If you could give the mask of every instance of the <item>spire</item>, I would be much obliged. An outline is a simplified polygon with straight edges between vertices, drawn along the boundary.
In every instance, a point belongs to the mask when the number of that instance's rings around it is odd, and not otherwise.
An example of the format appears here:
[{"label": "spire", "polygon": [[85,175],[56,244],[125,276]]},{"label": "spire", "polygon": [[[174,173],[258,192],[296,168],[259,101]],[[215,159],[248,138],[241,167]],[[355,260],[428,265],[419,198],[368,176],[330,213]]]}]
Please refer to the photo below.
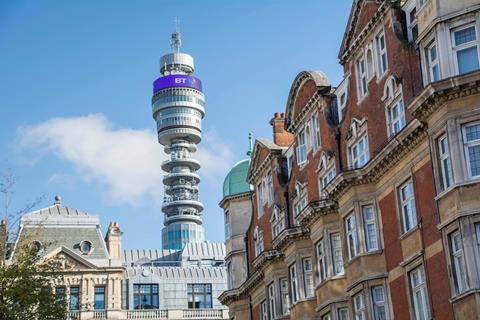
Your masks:
[{"label": "spire", "polygon": [[178,18],[175,18],[175,33],[174,31],[171,35],[170,45],[174,52],[179,53],[181,44],[181,36],[179,28],[179,22]]},{"label": "spire", "polygon": [[247,153],[247,157],[248,156],[250,157],[252,154],[253,148],[252,137],[252,133],[249,133],[248,136],[249,144],[249,148]]}]

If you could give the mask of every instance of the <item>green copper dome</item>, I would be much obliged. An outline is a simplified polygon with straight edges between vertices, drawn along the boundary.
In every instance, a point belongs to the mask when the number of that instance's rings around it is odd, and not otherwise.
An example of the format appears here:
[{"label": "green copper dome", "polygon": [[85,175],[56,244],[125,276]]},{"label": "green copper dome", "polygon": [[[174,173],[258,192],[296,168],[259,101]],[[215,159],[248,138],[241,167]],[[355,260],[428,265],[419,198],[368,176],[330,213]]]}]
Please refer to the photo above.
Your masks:
[{"label": "green copper dome", "polygon": [[250,159],[246,159],[236,163],[227,175],[224,181],[223,188],[223,198],[251,191],[253,187],[246,181],[250,162]]}]

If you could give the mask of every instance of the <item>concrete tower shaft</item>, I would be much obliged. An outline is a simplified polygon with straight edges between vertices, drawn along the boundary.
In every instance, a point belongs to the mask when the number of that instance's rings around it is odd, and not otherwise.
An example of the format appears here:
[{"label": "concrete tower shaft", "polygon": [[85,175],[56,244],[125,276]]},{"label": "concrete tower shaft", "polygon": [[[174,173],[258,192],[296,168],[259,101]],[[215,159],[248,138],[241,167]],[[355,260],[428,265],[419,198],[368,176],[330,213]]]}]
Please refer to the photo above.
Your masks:
[{"label": "concrete tower shaft", "polygon": [[201,81],[192,75],[194,70],[193,57],[187,54],[179,52],[180,40],[180,34],[176,31],[172,36],[172,47],[175,52],[162,56],[160,60],[160,72],[162,76],[153,82],[152,113],[157,125],[158,139],[160,144],[164,146],[164,150],[171,158],[162,163],[162,169],[167,173],[164,177],[163,182],[165,189],[165,193],[162,211],[165,215],[164,226],[162,233],[162,244],[164,249],[180,249],[190,242],[204,242],[204,234],[201,215],[204,206],[199,199],[199,190],[200,176],[196,173],[200,168],[200,162],[191,157],[201,140],[201,123],[205,114],[204,105],[204,98]]}]

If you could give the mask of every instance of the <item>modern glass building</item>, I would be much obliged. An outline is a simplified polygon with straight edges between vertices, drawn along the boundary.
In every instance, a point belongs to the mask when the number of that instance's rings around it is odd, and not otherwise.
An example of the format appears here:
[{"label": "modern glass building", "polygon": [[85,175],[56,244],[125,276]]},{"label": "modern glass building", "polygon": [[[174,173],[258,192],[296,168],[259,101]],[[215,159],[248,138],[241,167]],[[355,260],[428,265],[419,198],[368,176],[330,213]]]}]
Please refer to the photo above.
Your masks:
[{"label": "modern glass building", "polygon": [[200,167],[200,162],[191,157],[201,140],[201,123],[205,114],[204,105],[204,98],[201,81],[192,75],[194,71],[194,64],[193,57],[185,53],[180,53],[181,38],[179,32],[173,32],[171,39],[171,44],[173,52],[162,56],[160,60],[160,71],[161,75],[153,84],[152,113],[157,124],[158,140],[170,158],[162,163],[162,169],[167,173],[164,178],[165,194],[162,210],[165,215],[164,226],[162,233],[162,245],[164,249],[182,249],[188,242],[203,242],[205,237],[202,222],[201,213],[204,207],[199,198],[199,187],[200,177],[197,173]]}]

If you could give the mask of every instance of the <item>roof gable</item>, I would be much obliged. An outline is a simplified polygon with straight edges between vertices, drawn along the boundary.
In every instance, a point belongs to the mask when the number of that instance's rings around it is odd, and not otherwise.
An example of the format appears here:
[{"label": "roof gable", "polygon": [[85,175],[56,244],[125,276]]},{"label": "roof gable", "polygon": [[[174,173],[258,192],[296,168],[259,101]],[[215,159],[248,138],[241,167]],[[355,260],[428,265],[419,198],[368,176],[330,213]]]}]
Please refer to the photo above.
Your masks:
[{"label": "roof gable", "polygon": [[346,27],[338,56],[341,62],[345,53],[350,47],[352,43],[361,32],[368,23],[373,17],[378,10],[382,1],[383,0],[355,0],[352,5],[349,18]]}]

